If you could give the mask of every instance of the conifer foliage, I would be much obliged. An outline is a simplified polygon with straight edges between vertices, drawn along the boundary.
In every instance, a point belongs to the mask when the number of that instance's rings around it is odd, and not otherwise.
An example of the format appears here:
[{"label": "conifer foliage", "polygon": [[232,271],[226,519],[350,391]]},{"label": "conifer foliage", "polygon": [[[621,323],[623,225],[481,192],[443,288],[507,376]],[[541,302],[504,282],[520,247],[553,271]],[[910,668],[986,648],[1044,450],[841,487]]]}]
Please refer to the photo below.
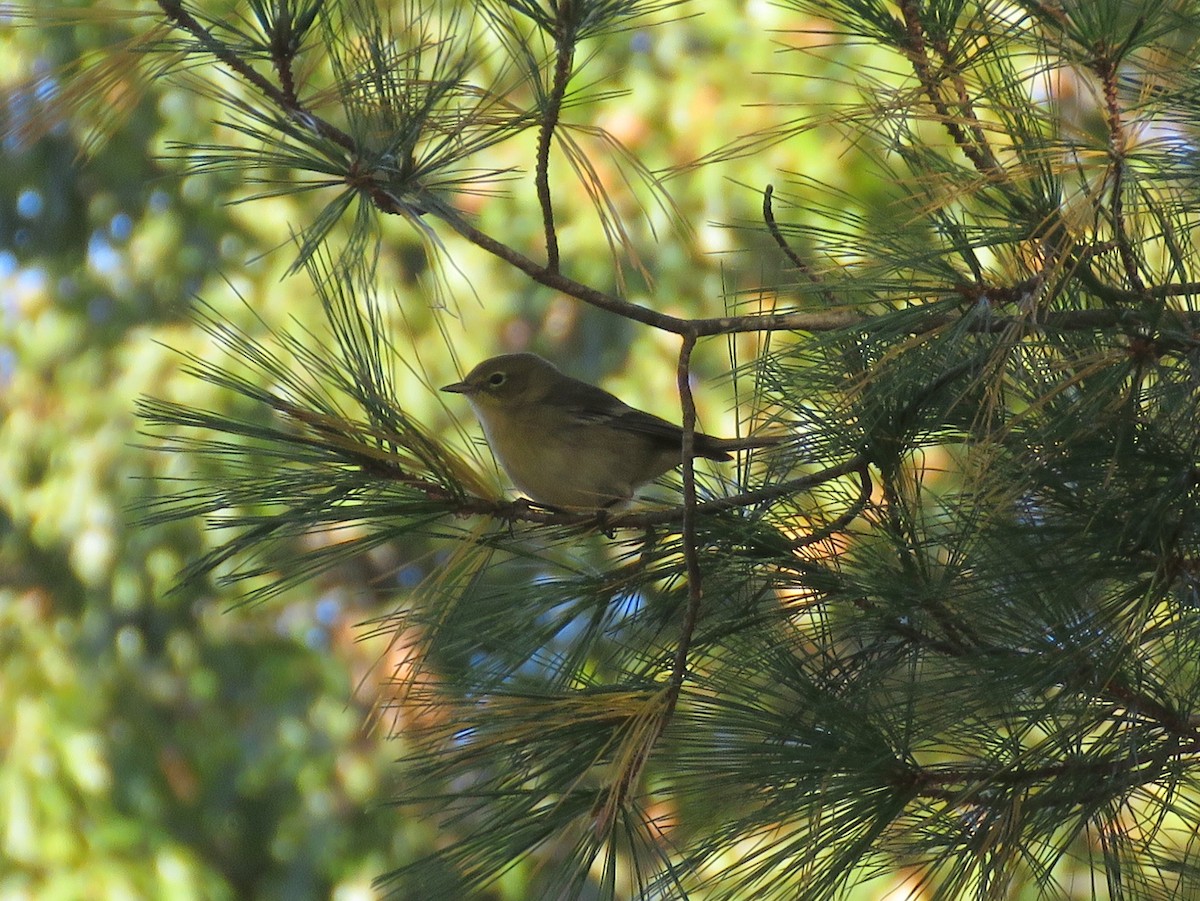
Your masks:
[{"label": "conifer foliage", "polygon": [[[899,870],[929,898],[1200,898],[1200,312],[1200,6],[1192,0],[795,0],[782,4],[812,26],[812,54],[869,47],[871,65],[828,78],[830,101],[799,117],[781,106],[775,126],[730,139],[677,173],[655,172],[611,139],[606,152],[652,210],[671,212],[668,177],[781,152],[807,131],[835,126],[888,187],[874,198],[843,197],[803,169],[751,187],[762,199],[758,222],[737,224],[771,276],[769,309],[733,296],[724,315],[687,317],[639,286],[647,250],[599,172],[595,138],[572,114],[606,89],[587,70],[608,43],[705,5],[624,0],[487,0],[478,4],[352,0],[247,0],[235,15],[206,3],[158,0],[156,17],[121,52],[224,105],[225,143],[173,149],[192,171],[235,173],[258,196],[313,190],[328,202],[294,233],[294,270],[307,274],[327,331],[253,336],[209,314],[202,321],[226,357],[191,360],[194,373],[243,399],[246,418],[148,399],[140,412],[169,448],[219,462],[224,477],[160,497],[150,518],[208,517],[227,538],[187,575],[246,582],[259,600],[389,541],[431,541],[444,555],[435,575],[374,627],[406,648],[392,693],[406,761],[398,814],[438,818],[438,851],[380,876],[395,897],[480,897],[515,866],[529,879],[528,898],[824,899]],[[675,494],[604,515],[546,510],[507,498],[396,391],[392,301],[377,294],[375,260],[396,216],[412,227],[445,279],[471,257],[494,256],[538,290],[675,337],[683,461]],[[736,369],[746,418],[787,438],[719,476],[689,461],[696,421],[691,362],[698,346],[757,335],[762,352]],[[613,276],[597,280],[572,252],[559,192],[569,178],[584,187],[612,253]],[[535,244],[484,227],[468,209],[511,181],[541,215]],[[783,80],[806,75],[804,54],[745,63]],[[521,172],[488,163],[495,148],[516,144],[527,152]],[[352,526],[348,540],[303,546],[303,536]]]}]

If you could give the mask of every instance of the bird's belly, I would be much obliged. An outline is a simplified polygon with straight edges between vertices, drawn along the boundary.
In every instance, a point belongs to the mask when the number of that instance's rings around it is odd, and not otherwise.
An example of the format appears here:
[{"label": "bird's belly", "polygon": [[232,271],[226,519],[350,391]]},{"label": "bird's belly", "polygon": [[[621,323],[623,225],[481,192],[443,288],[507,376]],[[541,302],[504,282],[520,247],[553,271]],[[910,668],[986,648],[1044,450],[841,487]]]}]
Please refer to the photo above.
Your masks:
[{"label": "bird's belly", "polygon": [[627,449],[606,434],[607,441],[589,441],[588,429],[575,429],[565,435],[542,426],[536,422],[519,422],[487,429],[488,442],[499,462],[516,487],[530,499],[552,507],[593,510],[629,499],[640,482],[626,463]]}]

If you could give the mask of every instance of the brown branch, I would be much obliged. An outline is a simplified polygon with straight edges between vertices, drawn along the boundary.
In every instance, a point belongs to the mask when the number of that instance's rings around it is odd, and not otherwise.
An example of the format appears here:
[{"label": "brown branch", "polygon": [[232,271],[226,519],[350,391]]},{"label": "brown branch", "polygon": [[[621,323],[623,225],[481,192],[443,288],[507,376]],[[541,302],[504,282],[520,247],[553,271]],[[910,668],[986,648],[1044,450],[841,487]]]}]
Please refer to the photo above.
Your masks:
[{"label": "brown branch", "polygon": [[431,210],[443,221],[466,240],[508,263],[540,284],[566,294],[600,309],[661,330],[679,335],[693,334],[698,337],[756,331],[789,330],[829,331],[855,324],[864,318],[857,314],[840,312],[781,314],[754,314],[746,316],[690,319],[669,315],[622,299],[584,284],[535,262],[511,247],[495,239],[442,204]]},{"label": "brown branch", "polygon": [[555,33],[556,59],[551,89],[547,97],[536,148],[535,180],[537,196],[542,211],[546,248],[546,269],[552,272],[560,270],[559,250],[555,226],[553,204],[549,184],[549,156],[567,87],[572,74],[575,42],[574,31],[570,23],[571,4],[565,4],[556,10]]},{"label": "brown branch", "polygon": [[1124,210],[1124,179],[1128,138],[1124,128],[1118,94],[1116,62],[1106,54],[1101,53],[1091,64],[1101,81],[1103,90],[1105,119],[1108,131],[1108,152],[1113,164],[1113,177],[1111,207],[1115,240],[1128,283],[1134,292],[1140,296],[1145,295],[1145,285],[1140,276],[1139,263],[1128,236]]},{"label": "brown branch", "polygon": [[293,25],[290,7],[285,3],[281,3],[276,6],[271,39],[272,62],[279,78],[282,93],[291,107],[300,107],[296,90],[294,73],[292,66],[296,49],[294,44]]},{"label": "brown branch", "polygon": [[939,78],[934,72],[929,58],[924,28],[916,0],[901,0],[899,7],[904,20],[907,39],[907,55],[922,88],[954,142],[973,164],[979,172],[992,180],[1002,180],[1008,177],[985,141],[981,145],[971,140],[961,126],[958,120],[974,118],[970,107],[958,114],[954,113],[942,93]]},{"label": "brown branch", "polygon": [[[598,524],[607,529],[644,529],[655,526],[682,523],[683,507],[672,507],[662,510],[623,513],[617,515],[607,514],[601,518],[595,512],[561,512],[532,506],[526,501],[498,502],[480,498],[468,497],[455,505],[453,512],[460,515],[490,515],[507,522],[523,522],[546,525],[581,525]],[[695,503],[696,515],[713,515],[774,500],[785,495],[796,493],[858,471],[866,463],[863,457],[857,456],[847,461],[807,475],[794,478],[771,486],[711,500]]]},{"label": "brown branch", "polygon": [[[599,526],[606,530],[629,529],[644,530],[683,522],[684,507],[620,513],[585,511],[560,511],[535,505],[525,499],[510,501],[465,494],[440,482],[415,474],[400,466],[388,451],[361,443],[361,434],[349,424],[335,421],[321,414],[311,413],[271,397],[267,403],[312,429],[321,437],[282,433],[279,439],[296,445],[339,454],[344,461],[381,480],[398,482],[423,493],[430,501],[445,503],[449,514],[462,517],[482,515],[510,524],[521,523],[550,526]],[[839,464],[767,487],[706,501],[694,500],[693,515],[713,515],[774,500],[785,495],[800,492],[860,470],[867,465],[863,457],[859,456]]]},{"label": "brown branch", "polygon": [[943,38],[935,36],[928,41],[941,59],[954,88],[957,106],[963,119],[968,122],[975,147],[979,148],[984,159],[990,162],[992,168],[998,171],[1002,168],[992,150],[985,131],[980,122],[962,74],[962,68],[950,47]]},{"label": "brown branch", "polygon": [[[683,521],[684,508],[679,506],[656,510],[628,512],[616,515],[589,511],[559,511],[538,506],[523,498],[509,501],[464,494],[436,481],[413,474],[401,467],[384,452],[362,447],[349,447],[339,441],[332,447],[344,455],[345,461],[382,480],[395,481],[421,492],[431,501],[445,504],[447,514],[461,517],[488,516],[502,523],[568,527],[573,526],[601,528],[612,532],[621,529],[645,531],[656,526],[679,524]],[[776,499],[784,495],[802,491],[857,471],[866,464],[860,456],[849,461],[768,487],[707,501],[696,501],[694,514],[710,516]],[[331,443],[289,434],[288,441],[317,449],[331,450]]]},{"label": "brown branch", "polygon": [[[1063,687],[1081,693],[1093,700],[1117,705],[1141,717],[1175,738],[1191,740],[1200,753],[1200,721],[1193,721],[1153,699],[1114,679],[1110,679],[1102,685],[1084,686],[1073,683]],[[913,625],[897,621],[884,622],[889,630],[915,644],[954,659],[966,659],[976,656],[1031,656],[1036,652],[1020,651],[981,644],[975,639],[969,644],[935,638]],[[1079,676],[1085,679],[1095,671],[1089,661],[1084,661],[1078,672]],[[873,605],[860,605],[862,609],[873,610]]]},{"label": "brown branch", "polygon": [[[786,313],[688,319],[669,315],[627,301],[579,282],[559,272],[553,272],[472,225],[452,210],[440,206],[432,211],[466,240],[508,263],[540,284],[617,315],[665,331],[681,335],[693,333],[699,337],[750,332],[790,331],[826,332],[853,327],[871,320],[866,314],[845,310]],[[970,323],[968,330],[975,333],[999,333],[1020,326],[1040,330],[1084,330],[1110,328],[1118,325],[1133,328],[1151,327],[1154,323],[1136,311],[1120,309],[1097,309],[1059,312],[1042,316],[1036,324],[1025,317],[997,317]],[[921,334],[954,324],[963,317],[957,313],[933,313],[911,330],[911,334]],[[1200,294],[1200,282],[1153,287],[1146,293],[1157,297]],[[1020,295],[1027,281],[1013,287],[995,286],[989,288],[999,297]],[[954,287],[965,299],[976,299],[987,291],[978,286],[959,286]],[[1200,312],[1190,311],[1178,314],[1188,329],[1200,328]],[[1140,300],[1143,295],[1113,290],[1118,299]]]},{"label": "brown branch", "polygon": [[767,185],[764,191],[762,210],[764,221],[770,233],[785,255],[800,272],[806,276],[815,285],[821,287],[822,297],[831,305],[836,305],[836,300],[833,295],[809,265],[788,243],[782,233],[775,218],[772,205],[774,189],[772,185]]},{"label": "brown branch", "polygon": [[1103,687],[1101,693],[1130,711],[1155,722],[1171,733],[1183,737],[1197,737],[1199,729],[1186,718],[1155,700],[1140,694],[1122,683],[1109,680]]},{"label": "brown branch", "polygon": [[694,464],[696,409],[690,385],[690,359],[698,338],[693,334],[684,334],[677,369],[677,382],[682,408],[682,426],[681,447],[683,480],[682,539],[688,588],[688,605],[673,658],[671,674],[664,691],[661,710],[657,712],[652,728],[636,742],[634,752],[623,766],[611,791],[606,794],[604,806],[597,805],[594,813],[601,828],[610,826],[615,809],[624,803],[631,787],[643,770],[654,748],[673,716],[687,675],[688,657],[698,621],[702,600],[702,580],[696,543],[695,522],[697,503]]},{"label": "brown branch", "polygon": [[[1070,777],[1085,775],[1094,777],[1101,787],[1099,791],[1112,791],[1111,781],[1114,776],[1125,775],[1118,789],[1125,790],[1131,778],[1142,772],[1146,775],[1145,781],[1151,781],[1160,773],[1167,759],[1200,755],[1200,737],[1182,746],[1174,738],[1165,740],[1162,752],[1153,756],[1141,751],[1117,760],[1079,760],[1028,768],[1011,768],[1000,770],[985,766],[924,767],[904,765],[892,783],[897,787],[915,791],[922,796],[954,801],[960,804],[981,804],[989,788],[1000,786],[1012,788],[1028,788]],[[1078,802],[1078,795],[1068,795],[1065,800]],[[1054,803],[1057,799],[1051,797],[1049,803]]]},{"label": "brown branch", "polygon": [[675,710],[687,672],[688,656],[698,619],[702,600],[702,575],[700,570],[695,531],[697,503],[693,453],[695,440],[696,410],[690,384],[690,358],[696,343],[696,335],[685,335],[682,342],[677,372],[677,380],[681,401],[683,422],[682,429],[683,481],[682,540],[688,584],[688,605],[673,663],[661,728],[665,728]]}]

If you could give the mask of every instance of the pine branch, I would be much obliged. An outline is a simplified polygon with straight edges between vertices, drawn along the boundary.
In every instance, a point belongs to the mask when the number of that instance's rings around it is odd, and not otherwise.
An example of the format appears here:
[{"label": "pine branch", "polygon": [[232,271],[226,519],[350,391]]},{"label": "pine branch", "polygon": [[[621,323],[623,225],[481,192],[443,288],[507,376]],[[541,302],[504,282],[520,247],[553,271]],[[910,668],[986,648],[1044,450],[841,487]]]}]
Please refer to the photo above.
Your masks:
[{"label": "pine branch", "polygon": [[353,139],[347,134],[299,104],[287,91],[276,86],[269,81],[224,43],[217,39],[190,13],[185,9],[182,0],[158,0],[158,4],[171,23],[194,37],[200,46],[223,64],[233,73],[257,89],[264,97],[290,116],[296,123],[318,135],[334,142],[350,153],[355,153],[357,146]]},{"label": "pine branch", "polygon": [[[220,326],[211,331],[249,375],[193,357],[189,371],[254,409],[243,417],[147,400],[139,409],[177,451],[208,456],[225,478],[159,500],[154,521],[200,516],[235,533],[189,569],[196,576],[233,566],[230,582],[266,582],[265,596],[382,544],[429,540],[441,555],[426,584],[372,627],[410,640],[394,703],[434,722],[418,743],[416,798],[438,805],[445,845],[409,873],[455,872],[477,893],[515,862],[539,855],[531,896],[618,895],[618,870],[646,897],[825,897],[849,890],[877,867],[913,866],[942,897],[997,898],[1024,877],[1049,894],[1066,854],[1101,852],[1111,895],[1135,894],[1161,869],[1164,896],[1185,894],[1196,853],[1162,824],[1191,821],[1200,806],[1196,464],[1200,338],[1192,159],[1173,146],[1155,156],[1138,148],[1141,108],[1123,92],[1188,42],[1141,11],[1126,25],[1090,11],[943,3],[793,2],[838,22],[830,41],[857,34],[891,50],[894,72],[862,74],[863,104],[830,116],[879,167],[878,195],[796,203],[793,222],[779,222],[768,185],[753,236],[795,268],[794,284],[753,286],[778,312],[710,317],[672,315],[566,272],[549,172],[556,146],[596,203],[610,245],[631,234],[605,221],[602,180],[566,122],[580,39],[610,31],[656,5],[628,0],[498,0],[489,8],[517,23],[500,43],[538,97],[526,111],[501,91],[467,86],[473,58],[423,34],[418,50],[403,50],[375,14],[364,12],[329,58],[332,88],[309,94],[296,58],[305,26],[293,5],[251,4],[266,41],[159,0],[188,55],[215,60],[262,100],[261,110],[232,92],[211,91],[246,150],[207,145],[194,161],[204,172],[269,168],[267,194],[308,170],[339,193],[298,241],[330,333],[284,339],[280,357]],[[380,215],[402,215],[434,245],[443,227],[539,286],[682,340],[675,372],[682,418],[679,504],[610,514],[564,513],[510,500],[415,420],[387,365],[399,356],[375,304],[373,277],[320,251],[353,204],[358,242]],[[789,431],[786,445],[709,490],[696,470],[692,355],[703,337],[784,332],[758,359],[764,410]],[[547,258],[540,264],[445,199],[464,160],[527,128],[537,130],[531,163]],[[1069,134],[1029,74],[1064,70],[1096,81],[1095,128]],[[1159,94],[1139,86],[1178,137],[1195,122],[1181,111],[1199,83],[1184,70]],[[352,540],[299,555],[288,544],[352,525]],[[740,144],[754,148],[810,127],[790,124]],[[344,130],[316,114],[339,103]]]}]

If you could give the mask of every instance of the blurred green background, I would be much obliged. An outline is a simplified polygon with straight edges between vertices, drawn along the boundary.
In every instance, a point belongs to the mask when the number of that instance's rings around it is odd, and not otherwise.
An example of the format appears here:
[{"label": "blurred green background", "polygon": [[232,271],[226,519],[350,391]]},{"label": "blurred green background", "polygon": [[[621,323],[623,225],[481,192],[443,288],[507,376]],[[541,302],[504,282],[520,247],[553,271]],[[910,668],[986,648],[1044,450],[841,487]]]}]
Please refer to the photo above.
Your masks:
[{"label": "blurred green background", "polygon": [[[325,200],[320,192],[235,204],[254,190],[231,177],[189,175],[174,142],[229,140],[212,104],[168,80],[146,81],[118,57],[107,70],[105,115],[71,106],[70,67],[151,26],[153,18],[112,18],[109,3],[58,4],[39,21],[0,21],[4,141],[0,151],[0,899],[372,898],[371,878],[430,848],[437,839],[419,819],[403,818],[386,804],[403,783],[404,709],[380,713],[381,691],[398,658],[363,624],[405,603],[444,548],[389,548],[263,605],[238,606],[239,594],[207,584],[176,585],[182,568],[221,538],[200,524],[139,527],[138,505],[198,473],[196,459],[156,452],[132,413],[143,394],[223,411],[235,401],[182,372],[180,352],[211,356],[212,342],[190,319],[198,298],[255,335],[269,327],[321,329],[320,313],[304,276],[287,278],[289,229],[307,224]],[[579,82],[611,94],[570,108],[569,122],[603,127],[652,170],[681,166],[741,135],[808,115],[809,105],[838,101],[840,70],[870,56],[868,48],[839,48],[818,22],[761,2],[712,2],[679,9],[703,15],[619,34],[601,41]],[[614,261],[584,191],[561,162],[555,171],[561,243],[572,276],[667,312],[713,316],[733,303],[770,305],[782,262],[758,226],[763,185],[779,186],[781,220],[817,215],[785,205],[789,173],[844,187],[867,208],[884,188],[862,172],[835,130],[818,130],[764,145],[756,154],[687,170],[662,185],[676,206],[674,217],[647,190],[627,191],[620,158],[599,140],[579,138],[627,223],[640,265]],[[650,333],[537,287],[448,236],[440,262],[396,223],[384,223],[378,296],[394,312],[400,359],[392,362],[411,412],[433,428],[479,435],[468,411],[430,391],[487,355],[532,348],[639,405],[676,419],[675,338]],[[540,255],[540,222],[527,176],[462,201],[484,229],[533,256]],[[703,344],[696,357],[700,374],[713,378],[756,353],[753,336]],[[727,380],[711,378],[699,392],[702,426],[731,432],[733,395]],[[496,147],[483,164],[528,170],[533,138]],[[496,888],[496,897],[523,898],[520,866]],[[478,79],[496,78],[494,53],[481,62]]]}]

